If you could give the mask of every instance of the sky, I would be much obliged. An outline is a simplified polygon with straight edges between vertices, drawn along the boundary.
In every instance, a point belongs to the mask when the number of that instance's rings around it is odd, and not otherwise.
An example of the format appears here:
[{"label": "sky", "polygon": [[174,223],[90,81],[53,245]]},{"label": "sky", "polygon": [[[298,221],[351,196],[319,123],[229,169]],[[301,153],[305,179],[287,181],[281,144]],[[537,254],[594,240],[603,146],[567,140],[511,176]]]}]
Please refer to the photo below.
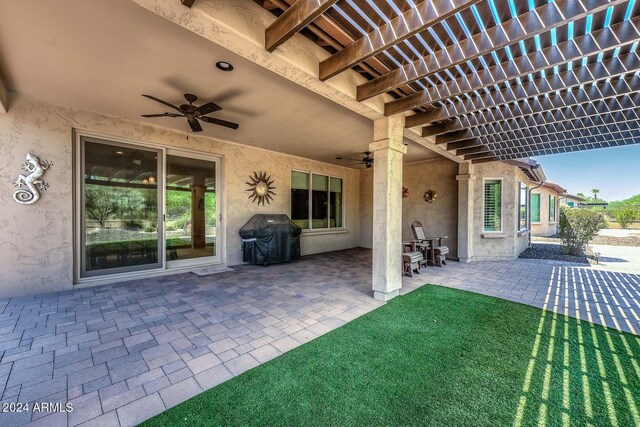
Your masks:
[{"label": "sky", "polygon": [[576,194],[581,192],[590,197],[592,188],[600,188],[598,197],[608,201],[622,200],[640,193],[640,144],[626,146],[534,157],[534,159],[541,163],[548,180],[558,184],[567,189],[570,194]]}]

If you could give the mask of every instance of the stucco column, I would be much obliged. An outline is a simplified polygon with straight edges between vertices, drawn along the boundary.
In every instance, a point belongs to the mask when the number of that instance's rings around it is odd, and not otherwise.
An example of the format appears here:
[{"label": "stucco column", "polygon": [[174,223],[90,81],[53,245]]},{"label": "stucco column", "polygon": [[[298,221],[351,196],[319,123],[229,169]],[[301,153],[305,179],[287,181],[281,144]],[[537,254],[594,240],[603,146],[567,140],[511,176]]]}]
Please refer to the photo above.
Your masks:
[{"label": "stucco column", "polygon": [[473,234],[474,200],[473,196],[475,188],[475,177],[473,173],[473,166],[471,162],[459,163],[459,172],[456,178],[458,182],[458,235],[457,246],[459,261],[466,263],[470,262],[473,257]]},{"label": "stucco column", "polygon": [[404,116],[396,116],[389,118],[381,119],[374,122],[374,142],[370,143],[369,150],[374,153],[373,200],[373,253],[372,286],[375,299],[387,301],[398,295],[402,284],[402,178],[403,156],[407,151],[403,141]]}]

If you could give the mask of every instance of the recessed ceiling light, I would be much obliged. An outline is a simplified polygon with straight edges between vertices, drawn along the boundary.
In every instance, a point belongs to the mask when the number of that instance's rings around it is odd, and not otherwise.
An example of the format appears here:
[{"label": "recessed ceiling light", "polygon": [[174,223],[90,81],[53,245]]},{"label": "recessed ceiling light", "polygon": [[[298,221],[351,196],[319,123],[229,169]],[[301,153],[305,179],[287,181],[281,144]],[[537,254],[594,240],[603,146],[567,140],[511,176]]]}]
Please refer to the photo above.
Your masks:
[{"label": "recessed ceiling light", "polygon": [[220,61],[216,62],[216,68],[217,68],[222,71],[229,72],[233,70],[234,69],[233,65],[225,61]]},{"label": "recessed ceiling light", "polygon": [[121,155],[125,154],[122,152],[124,151],[116,151],[116,154]]}]

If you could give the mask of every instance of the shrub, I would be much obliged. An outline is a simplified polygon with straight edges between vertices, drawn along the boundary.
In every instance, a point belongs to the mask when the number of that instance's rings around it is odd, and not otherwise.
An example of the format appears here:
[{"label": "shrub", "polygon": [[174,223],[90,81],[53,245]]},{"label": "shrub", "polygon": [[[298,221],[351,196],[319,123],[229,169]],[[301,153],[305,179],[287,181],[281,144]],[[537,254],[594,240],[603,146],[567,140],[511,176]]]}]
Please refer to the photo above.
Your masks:
[{"label": "shrub", "polygon": [[638,216],[638,210],[630,206],[626,206],[621,208],[616,211],[614,215],[617,221],[623,229],[626,229],[629,225],[631,221],[635,220]]},{"label": "shrub", "polygon": [[587,243],[597,234],[599,230],[605,227],[606,223],[604,217],[601,212],[577,208],[570,208],[562,205],[560,215],[560,226],[559,235],[563,242],[563,249],[565,253],[573,255],[580,255]]},{"label": "shrub", "polygon": [[137,231],[143,229],[143,225],[138,221],[134,220],[128,220],[124,221],[124,228],[127,230],[133,231]]}]

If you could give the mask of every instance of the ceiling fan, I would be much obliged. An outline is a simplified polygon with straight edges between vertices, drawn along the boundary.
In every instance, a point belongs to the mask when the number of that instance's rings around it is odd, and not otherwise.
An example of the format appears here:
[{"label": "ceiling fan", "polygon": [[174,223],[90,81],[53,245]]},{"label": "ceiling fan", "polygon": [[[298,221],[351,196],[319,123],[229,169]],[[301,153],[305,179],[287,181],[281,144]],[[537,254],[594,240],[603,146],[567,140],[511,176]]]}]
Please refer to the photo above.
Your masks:
[{"label": "ceiling fan", "polygon": [[177,113],[171,112],[167,112],[159,114],[143,114],[142,117],[185,117],[187,120],[193,132],[201,132],[203,130],[199,122],[200,121],[226,127],[233,129],[238,129],[239,124],[207,116],[206,115],[223,109],[213,102],[209,102],[197,107],[193,103],[197,101],[198,97],[192,94],[183,94],[188,103],[177,106],[150,95],[143,94],[142,96],[154,100],[179,112]]},{"label": "ceiling fan", "polygon": [[371,155],[371,151],[367,151],[362,153],[366,156],[361,159],[362,160],[352,159],[348,159],[356,162],[358,163],[352,163],[345,166],[348,166],[355,165],[362,164],[360,165],[365,165],[366,168],[371,168],[373,165],[374,159]]}]

